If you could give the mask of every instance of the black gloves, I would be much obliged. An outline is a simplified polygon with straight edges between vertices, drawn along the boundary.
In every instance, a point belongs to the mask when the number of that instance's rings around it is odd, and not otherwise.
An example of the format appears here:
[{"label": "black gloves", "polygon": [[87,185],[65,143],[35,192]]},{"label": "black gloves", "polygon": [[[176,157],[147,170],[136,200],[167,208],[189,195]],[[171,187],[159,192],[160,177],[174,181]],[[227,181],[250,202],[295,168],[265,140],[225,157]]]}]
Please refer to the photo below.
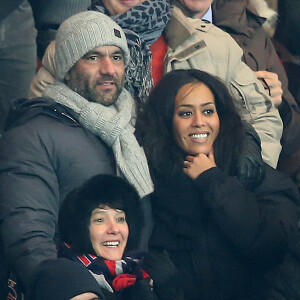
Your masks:
[{"label": "black gloves", "polygon": [[132,300],[142,300],[140,299],[147,300],[158,300],[158,299],[152,289],[150,282],[151,278],[147,278],[140,280],[138,280],[135,284],[127,288],[122,290],[117,293],[121,293],[123,298],[121,299]]},{"label": "black gloves", "polygon": [[180,298],[181,292],[178,287],[178,282],[177,269],[171,261],[166,251],[152,251],[147,253],[143,260],[142,267],[150,276],[153,280],[153,285],[154,291],[158,298],[164,300],[175,300]]},{"label": "black gloves", "polygon": [[245,137],[242,143],[241,152],[238,158],[237,162],[237,178],[246,188],[250,190],[257,186],[262,180],[264,176],[264,171],[263,162],[262,158],[261,153],[260,139],[253,127],[249,123],[244,122],[243,124],[245,129]]}]

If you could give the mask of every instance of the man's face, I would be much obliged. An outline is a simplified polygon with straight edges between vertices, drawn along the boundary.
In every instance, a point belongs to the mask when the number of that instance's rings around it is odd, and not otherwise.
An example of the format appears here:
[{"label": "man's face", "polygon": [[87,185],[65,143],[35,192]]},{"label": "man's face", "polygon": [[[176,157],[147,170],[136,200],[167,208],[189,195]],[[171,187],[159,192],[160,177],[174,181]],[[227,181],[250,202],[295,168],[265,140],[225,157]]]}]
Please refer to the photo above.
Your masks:
[{"label": "man's face", "polygon": [[105,106],[109,106],[115,103],[124,86],[125,68],[123,51],[115,46],[101,46],[103,47],[98,47],[89,52],[76,63],[66,75],[65,78],[66,83],[69,88],[76,92],[90,102],[96,102]]},{"label": "man's face", "polygon": [[195,17],[200,18],[206,13],[210,5],[212,4],[213,0],[180,0],[180,3],[190,10],[192,12],[195,14]]},{"label": "man's face", "polygon": [[145,1],[146,0],[102,0],[103,4],[107,10],[108,10],[111,15],[115,15],[122,14],[126,12],[132,8],[136,6]]}]

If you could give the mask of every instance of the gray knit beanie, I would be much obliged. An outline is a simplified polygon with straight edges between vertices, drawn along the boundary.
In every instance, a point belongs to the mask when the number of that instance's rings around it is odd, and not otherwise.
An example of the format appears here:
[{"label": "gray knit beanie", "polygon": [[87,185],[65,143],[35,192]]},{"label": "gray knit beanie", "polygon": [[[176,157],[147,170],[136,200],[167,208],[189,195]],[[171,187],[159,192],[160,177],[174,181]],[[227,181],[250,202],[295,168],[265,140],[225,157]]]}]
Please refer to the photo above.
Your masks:
[{"label": "gray knit beanie", "polygon": [[57,67],[56,70],[56,79],[62,82],[66,73],[75,65],[77,61],[90,51],[97,47],[104,46],[117,46],[123,51],[124,55],[125,65],[129,62],[130,56],[125,35],[121,27],[106,15],[95,11],[85,11],[87,12],[78,13],[67,19],[60,25],[56,37],[56,43],[55,62]]}]

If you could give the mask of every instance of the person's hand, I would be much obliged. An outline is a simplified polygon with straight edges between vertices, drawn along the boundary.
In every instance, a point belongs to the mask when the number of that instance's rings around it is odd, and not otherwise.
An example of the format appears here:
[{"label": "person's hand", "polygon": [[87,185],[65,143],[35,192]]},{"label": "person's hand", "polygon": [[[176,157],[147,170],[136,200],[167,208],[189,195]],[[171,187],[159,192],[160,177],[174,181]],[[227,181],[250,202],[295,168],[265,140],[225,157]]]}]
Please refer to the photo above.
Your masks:
[{"label": "person's hand", "polygon": [[281,81],[278,79],[278,75],[276,73],[265,71],[257,71],[255,73],[257,77],[262,83],[265,89],[269,90],[269,94],[276,108],[280,106],[282,102],[282,93],[283,95],[282,85]]},{"label": "person's hand", "polygon": [[152,250],[146,254],[143,260],[142,267],[150,276],[153,280],[153,285],[154,291],[157,295],[159,299],[169,300],[180,299],[176,296],[181,292],[178,287],[178,273],[176,267],[170,259],[168,254],[166,250]]},{"label": "person's hand", "polygon": [[194,156],[188,155],[185,160],[184,162],[184,166],[183,170],[190,178],[195,179],[201,174],[205,171],[214,167],[216,167],[215,159],[214,157],[213,150],[211,150],[211,152],[207,155],[200,153],[198,155]]},{"label": "person's hand", "polygon": [[244,123],[245,129],[246,130],[245,135],[242,141],[241,149],[237,160],[237,164],[236,169],[237,179],[243,184],[246,189],[251,189],[258,185],[262,180],[264,176],[264,164],[262,159],[261,152],[260,140],[257,134],[251,125]]},{"label": "person's hand", "polygon": [[144,258],[142,263],[142,267],[150,276],[154,282],[154,286],[163,286],[170,282],[174,282],[177,275],[177,270],[176,268],[170,259],[168,254],[166,250],[158,251],[160,250],[153,250],[148,252],[147,252]]},{"label": "person's hand", "polygon": [[129,300],[138,300],[142,299],[147,300],[158,300],[154,292],[153,294],[152,287],[152,280],[149,276],[147,278],[139,280],[133,285],[120,291],[119,293],[121,293],[123,297],[122,298],[122,299]]},{"label": "person's hand", "polygon": [[71,298],[70,300],[98,300],[100,299],[97,295],[93,293],[87,292],[88,293],[84,293]]}]

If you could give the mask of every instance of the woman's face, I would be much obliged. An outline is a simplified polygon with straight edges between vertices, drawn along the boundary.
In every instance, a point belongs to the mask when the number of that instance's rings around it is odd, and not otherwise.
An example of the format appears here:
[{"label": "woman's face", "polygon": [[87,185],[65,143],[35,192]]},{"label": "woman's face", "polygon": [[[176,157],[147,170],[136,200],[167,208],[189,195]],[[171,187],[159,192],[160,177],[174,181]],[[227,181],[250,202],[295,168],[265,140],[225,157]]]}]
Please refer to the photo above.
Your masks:
[{"label": "woman's face", "polygon": [[180,0],[180,3],[190,10],[191,11],[195,13],[195,17],[200,18],[206,13],[209,7],[213,2],[213,0]]},{"label": "woman's face", "polygon": [[127,243],[129,232],[128,224],[127,224],[124,211],[104,206],[105,207],[100,207],[93,210],[90,220],[90,225],[89,229],[90,233],[90,237],[92,244],[94,250],[98,257],[102,257],[109,260],[120,260],[123,256],[124,251]]},{"label": "woman's face", "polygon": [[103,3],[105,7],[110,13],[111,15],[115,15],[122,14],[128,11],[132,8],[136,6],[145,1],[146,0],[102,0]]},{"label": "woman's face", "polygon": [[218,114],[216,108],[214,96],[209,88],[204,84],[200,82],[183,85],[179,90],[175,99],[175,107],[173,119],[173,132],[175,140],[177,144],[185,154],[194,155],[201,153],[208,155],[213,148],[213,144],[219,133],[220,124]]}]

